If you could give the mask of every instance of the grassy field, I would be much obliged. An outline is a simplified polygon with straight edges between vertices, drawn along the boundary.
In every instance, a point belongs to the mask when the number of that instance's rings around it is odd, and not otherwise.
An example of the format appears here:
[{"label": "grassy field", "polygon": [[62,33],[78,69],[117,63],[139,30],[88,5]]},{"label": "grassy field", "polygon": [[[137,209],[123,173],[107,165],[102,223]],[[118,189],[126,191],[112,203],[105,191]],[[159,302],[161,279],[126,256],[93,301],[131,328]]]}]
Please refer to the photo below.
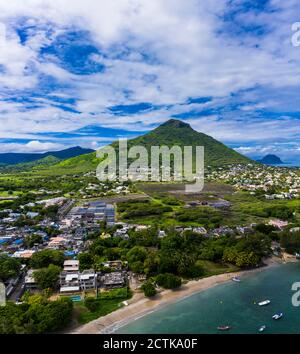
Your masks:
[{"label": "grassy field", "polygon": [[115,299],[109,299],[105,300],[100,299],[102,300],[98,300],[100,305],[99,309],[97,311],[93,312],[90,311],[85,307],[83,302],[79,302],[74,304],[74,320],[79,324],[84,324],[89,322],[93,320],[106,315],[116,310],[121,307],[122,307],[122,301],[124,301],[125,300]]},{"label": "grassy field", "polygon": [[137,189],[151,196],[161,193],[166,193],[175,196],[180,199],[185,200],[193,200],[201,198],[208,195],[212,195],[216,197],[222,198],[226,195],[230,195],[234,192],[234,188],[230,185],[218,183],[205,183],[204,188],[201,192],[194,194],[185,195],[185,183],[158,183],[152,182],[154,183],[137,183],[136,185]]},{"label": "grassy field", "polygon": [[196,262],[201,265],[203,267],[204,271],[204,276],[206,277],[220,274],[234,272],[239,270],[239,268],[233,265],[228,264],[224,264],[216,263],[210,261],[204,260],[200,260]]},{"label": "grassy field", "polygon": [[99,293],[99,298],[95,299],[95,295],[92,296],[97,305],[97,307],[94,311],[90,311],[85,305],[84,301],[76,302],[74,304],[73,322],[78,324],[82,324],[87,323],[93,320],[106,315],[114,311],[123,306],[123,301],[128,299],[132,297],[132,292],[126,288],[122,288],[120,289],[115,289],[108,291]]}]

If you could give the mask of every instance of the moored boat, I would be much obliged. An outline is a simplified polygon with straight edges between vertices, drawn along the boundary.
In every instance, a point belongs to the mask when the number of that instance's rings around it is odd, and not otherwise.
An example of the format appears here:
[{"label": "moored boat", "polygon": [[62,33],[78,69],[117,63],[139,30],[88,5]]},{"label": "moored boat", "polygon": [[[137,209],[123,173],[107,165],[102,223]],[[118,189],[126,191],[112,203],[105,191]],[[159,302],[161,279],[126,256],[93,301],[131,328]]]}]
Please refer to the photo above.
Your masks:
[{"label": "moored boat", "polygon": [[265,306],[271,303],[271,301],[269,300],[265,300],[260,302],[257,304],[260,306]]},{"label": "moored boat", "polygon": [[218,326],[217,329],[221,331],[227,331],[231,329],[231,326],[225,325],[221,326]]},{"label": "moored boat", "polygon": [[271,317],[275,320],[278,320],[282,318],[283,317],[283,313],[278,313],[276,314],[275,314]]},{"label": "moored boat", "polygon": [[237,282],[241,282],[241,279],[238,277],[234,277],[233,276],[232,281]]},{"label": "moored boat", "polygon": [[259,332],[261,332],[265,331],[266,327],[266,325],[264,325],[259,328]]}]

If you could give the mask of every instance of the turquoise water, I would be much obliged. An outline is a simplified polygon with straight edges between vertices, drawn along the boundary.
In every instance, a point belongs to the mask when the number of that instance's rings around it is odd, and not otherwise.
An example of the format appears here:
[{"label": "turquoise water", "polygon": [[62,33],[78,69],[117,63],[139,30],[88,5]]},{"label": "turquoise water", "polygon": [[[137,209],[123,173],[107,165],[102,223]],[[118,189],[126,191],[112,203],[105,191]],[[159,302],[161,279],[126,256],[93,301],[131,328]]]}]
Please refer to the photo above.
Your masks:
[{"label": "turquoise water", "polygon": [[[258,328],[263,325],[268,326],[264,333],[300,333],[300,308],[292,305],[291,298],[294,293],[291,289],[293,282],[300,282],[300,262],[278,266],[250,275],[242,277],[240,283],[232,282],[224,284],[194,295],[141,318],[119,329],[116,333],[122,333],[131,334],[135,333],[158,334],[174,333],[172,334],[219,333],[216,326],[223,325],[229,325],[233,328],[227,333],[258,333]],[[270,298],[271,304],[264,307],[258,307],[257,302]],[[271,316],[278,312],[284,312],[284,317],[276,322]]]},{"label": "turquoise water", "polygon": [[70,299],[74,302],[80,302],[82,300],[80,295],[73,295],[75,296],[70,296]]}]

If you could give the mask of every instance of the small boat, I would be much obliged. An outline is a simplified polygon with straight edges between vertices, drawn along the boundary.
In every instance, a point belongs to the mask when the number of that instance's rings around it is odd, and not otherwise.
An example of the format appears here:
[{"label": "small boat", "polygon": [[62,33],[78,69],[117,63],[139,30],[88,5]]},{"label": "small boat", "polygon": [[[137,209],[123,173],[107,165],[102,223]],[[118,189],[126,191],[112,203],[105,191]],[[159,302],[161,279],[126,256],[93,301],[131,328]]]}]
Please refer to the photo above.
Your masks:
[{"label": "small boat", "polygon": [[231,329],[231,326],[225,325],[223,326],[218,326],[217,329],[221,331],[227,331]]},{"label": "small boat", "polygon": [[269,300],[265,300],[260,302],[257,304],[260,306],[265,306],[271,303],[271,301]]},{"label": "small boat", "polygon": [[234,277],[233,276],[232,281],[237,282],[241,282],[241,279],[238,277]]},{"label": "small boat", "polygon": [[259,332],[263,332],[266,328],[266,325],[264,325],[259,328]]},{"label": "small boat", "polygon": [[278,313],[276,314],[275,314],[271,317],[275,320],[278,320],[282,318],[283,317],[283,313]]}]

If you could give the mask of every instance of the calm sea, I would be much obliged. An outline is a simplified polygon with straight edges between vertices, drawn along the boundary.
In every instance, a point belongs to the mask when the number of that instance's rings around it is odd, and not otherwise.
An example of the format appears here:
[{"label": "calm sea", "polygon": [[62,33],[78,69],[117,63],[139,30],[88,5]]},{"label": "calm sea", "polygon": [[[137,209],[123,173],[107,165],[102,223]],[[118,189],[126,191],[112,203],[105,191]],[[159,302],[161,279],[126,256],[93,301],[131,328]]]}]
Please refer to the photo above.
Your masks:
[{"label": "calm sea", "polygon": [[[273,267],[264,271],[242,277],[240,283],[230,282],[199,293],[163,308],[139,319],[119,329],[116,333],[132,334],[137,333],[159,334],[164,333],[184,334],[205,333],[219,333],[216,326],[223,325],[229,325],[233,328],[227,333],[258,333],[258,328],[263,325],[267,326],[265,333],[300,333],[300,308],[292,305],[291,298],[294,293],[291,289],[293,282],[300,282],[300,262]],[[258,307],[257,302],[270,298],[271,304],[264,307]],[[271,316],[278,312],[284,312],[284,317],[276,322]]]}]

